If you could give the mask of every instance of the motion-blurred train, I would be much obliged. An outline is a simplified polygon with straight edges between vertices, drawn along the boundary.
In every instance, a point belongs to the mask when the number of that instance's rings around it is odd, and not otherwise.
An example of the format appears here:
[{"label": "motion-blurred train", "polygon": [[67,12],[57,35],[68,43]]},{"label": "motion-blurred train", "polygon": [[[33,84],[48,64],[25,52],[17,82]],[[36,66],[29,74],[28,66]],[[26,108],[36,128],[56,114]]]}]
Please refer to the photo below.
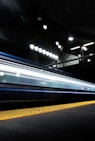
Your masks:
[{"label": "motion-blurred train", "polygon": [[76,98],[76,96],[81,95],[81,97],[84,97],[84,95],[94,95],[95,93],[95,84],[82,80],[72,77],[65,72],[63,72],[49,68],[45,67],[45,66],[34,63],[32,61],[19,57],[7,53],[1,52],[0,53],[0,101],[1,103],[8,102],[26,102],[41,101],[55,101],[72,98]]}]

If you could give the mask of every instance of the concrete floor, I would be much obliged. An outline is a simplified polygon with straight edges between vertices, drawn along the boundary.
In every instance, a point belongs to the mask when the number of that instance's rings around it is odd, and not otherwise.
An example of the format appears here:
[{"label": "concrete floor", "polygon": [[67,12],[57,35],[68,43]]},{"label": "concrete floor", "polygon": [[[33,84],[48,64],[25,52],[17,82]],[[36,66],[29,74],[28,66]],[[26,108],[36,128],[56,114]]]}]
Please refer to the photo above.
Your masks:
[{"label": "concrete floor", "polygon": [[0,141],[42,141],[50,141],[50,140],[54,141],[54,140],[58,141],[62,141],[70,139],[70,140],[74,139],[78,140],[83,139],[83,140],[90,139],[90,141],[92,140],[92,136],[94,141],[95,137],[95,104],[90,105],[81,107],[80,107],[69,109],[62,110],[54,112],[41,114],[39,115],[35,115],[27,117],[20,118],[7,120],[3,121],[0,121]]}]

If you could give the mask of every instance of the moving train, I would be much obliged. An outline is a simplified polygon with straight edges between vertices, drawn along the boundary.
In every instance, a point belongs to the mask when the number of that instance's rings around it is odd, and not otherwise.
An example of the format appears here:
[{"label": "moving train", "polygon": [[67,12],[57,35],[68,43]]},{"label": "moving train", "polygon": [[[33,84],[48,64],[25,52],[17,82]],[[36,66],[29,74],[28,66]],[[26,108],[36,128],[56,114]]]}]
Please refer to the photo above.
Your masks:
[{"label": "moving train", "polygon": [[13,102],[22,101],[27,102],[32,101],[46,101],[55,100],[55,101],[64,99],[65,98],[74,97],[77,95],[83,95],[81,96],[88,95],[94,95],[95,93],[95,84],[82,80],[78,79],[74,77],[71,77],[68,73],[59,71],[60,70],[55,70],[33,62],[29,60],[19,57],[7,53],[1,52],[0,53],[0,102]]}]

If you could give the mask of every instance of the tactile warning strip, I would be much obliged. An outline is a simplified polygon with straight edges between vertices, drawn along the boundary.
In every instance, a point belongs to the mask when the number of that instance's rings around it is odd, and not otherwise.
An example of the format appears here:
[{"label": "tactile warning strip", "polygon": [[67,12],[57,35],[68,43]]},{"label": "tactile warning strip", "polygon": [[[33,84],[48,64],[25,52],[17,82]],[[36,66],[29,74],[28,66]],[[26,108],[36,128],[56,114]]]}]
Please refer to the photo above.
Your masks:
[{"label": "tactile warning strip", "polygon": [[57,111],[60,110],[68,109],[77,107],[84,106],[91,104],[95,104],[95,100],[93,100],[91,101],[77,102],[76,103],[62,104],[57,105],[47,106],[40,107],[30,108],[18,109],[12,110],[0,111],[0,120],[6,120],[16,118],[22,117],[35,115],[44,113]]}]

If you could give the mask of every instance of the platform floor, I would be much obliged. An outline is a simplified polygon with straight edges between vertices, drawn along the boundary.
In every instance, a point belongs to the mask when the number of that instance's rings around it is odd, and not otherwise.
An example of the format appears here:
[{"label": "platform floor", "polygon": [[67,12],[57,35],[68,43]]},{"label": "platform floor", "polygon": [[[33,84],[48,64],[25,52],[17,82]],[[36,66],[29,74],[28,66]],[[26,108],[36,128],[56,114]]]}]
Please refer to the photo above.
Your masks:
[{"label": "platform floor", "polygon": [[[70,107],[57,110],[50,112],[46,112],[32,115],[14,118],[7,119],[1,119],[0,122],[0,141],[22,141],[49,141],[51,140],[62,141],[70,139],[74,139],[78,140],[81,139],[85,140],[88,139],[92,140],[92,136],[94,141],[95,139],[95,101],[91,102],[93,103],[84,104],[81,101],[82,105],[78,106],[74,106],[70,108]],[[1,117],[1,112],[7,112],[5,111],[1,111],[0,114]]]}]

